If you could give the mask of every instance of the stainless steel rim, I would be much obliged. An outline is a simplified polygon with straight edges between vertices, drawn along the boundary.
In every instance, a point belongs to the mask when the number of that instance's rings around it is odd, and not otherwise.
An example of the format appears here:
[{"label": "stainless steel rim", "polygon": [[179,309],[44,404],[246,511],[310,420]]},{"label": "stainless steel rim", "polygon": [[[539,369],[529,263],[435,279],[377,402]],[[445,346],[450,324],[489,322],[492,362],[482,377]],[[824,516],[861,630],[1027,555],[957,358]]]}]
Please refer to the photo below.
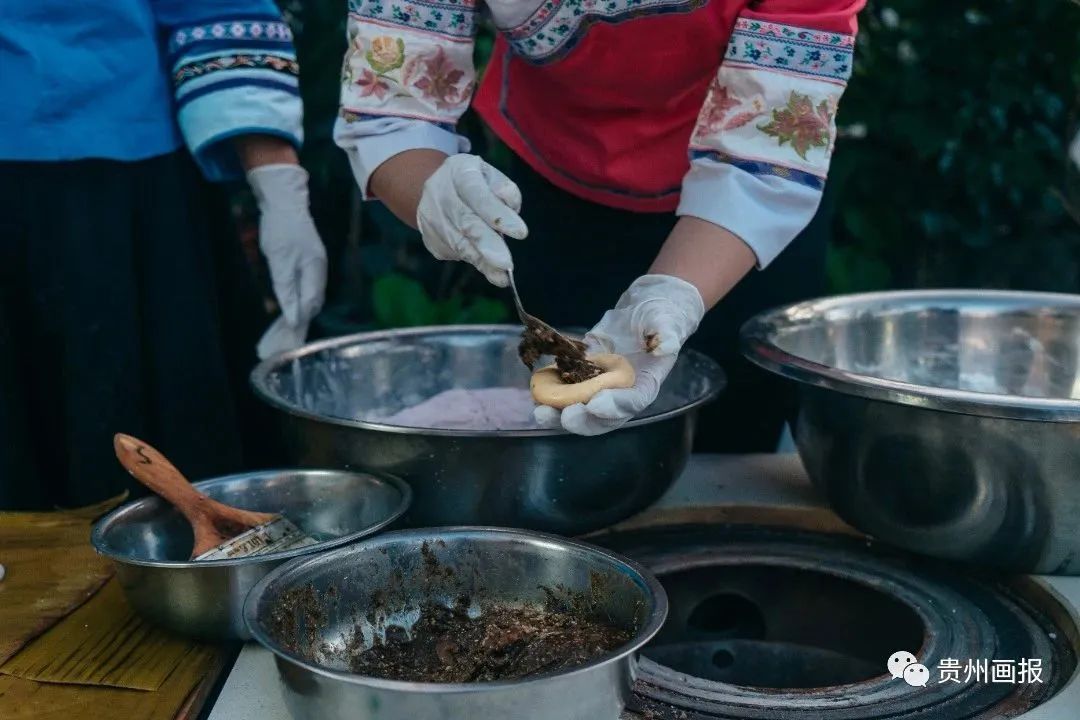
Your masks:
[{"label": "stainless steel rim", "polygon": [[[299,558],[277,567],[260,580],[247,595],[244,606],[244,620],[252,638],[282,659],[321,676],[351,684],[401,692],[432,694],[454,694],[475,693],[510,688],[557,678],[574,676],[620,660],[639,651],[659,632],[668,615],[668,599],[663,587],[651,573],[635,561],[599,547],[549,534],[529,531],[479,526],[457,526],[453,527],[395,531],[339,549],[336,553],[323,553],[316,557]],[[264,632],[257,621],[258,607],[268,585],[285,574],[300,571],[314,562],[324,562],[330,556],[362,547],[365,543],[378,544],[400,539],[413,540],[429,538],[434,533],[444,537],[448,535],[484,533],[529,541],[540,541],[578,550],[604,559],[648,588],[653,604],[645,625],[631,641],[583,666],[568,671],[542,674],[525,680],[478,683],[420,683],[371,678],[326,668],[314,664],[283,648]]]},{"label": "stainless steel rim", "polygon": [[820,364],[792,354],[782,349],[769,339],[770,329],[778,324],[796,324],[799,317],[848,306],[895,300],[906,300],[912,308],[923,302],[929,307],[937,303],[974,299],[984,303],[1004,302],[1028,308],[1080,307],[1080,296],[1058,293],[1033,293],[1012,291],[966,290],[944,290],[896,291],[855,294],[807,301],[766,312],[753,318],[742,327],[740,337],[743,354],[758,366],[790,380],[855,396],[953,413],[1011,419],[1062,422],[1080,421],[1080,400],[1017,396],[933,387],[873,377]]},{"label": "stainless steel rim", "polygon": [[394,487],[401,495],[401,501],[387,517],[363,529],[338,538],[291,550],[247,557],[216,560],[192,561],[172,561],[150,560],[118,555],[109,551],[106,545],[104,536],[107,529],[119,516],[152,502],[165,502],[155,495],[128,503],[112,511],[95,523],[92,530],[91,541],[96,552],[118,563],[144,567],[179,569],[223,567],[237,567],[262,563],[269,561],[282,561],[328,550],[352,543],[376,533],[389,526],[403,516],[411,506],[413,495],[411,487],[399,478],[387,474],[366,472],[356,473],[325,469],[272,469],[235,474],[192,483],[197,489],[204,490],[233,481],[256,478],[280,473],[329,474],[341,476],[370,477]]},{"label": "stainless steel rim", "polygon": [[[507,431],[499,430],[484,431],[453,429],[414,428],[354,419],[333,417],[310,412],[283,401],[269,391],[267,378],[275,368],[302,357],[360,341],[372,342],[395,337],[440,333],[468,332],[495,333],[519,330],[516,325],[445,325],[367,332],[327,339],[276,355],[261,362],[251,372],[250,381],[255,393],[262,401],[292,416],[337,426],[409,435],[472,437],[529,437],[571,435],[564,430],[543,428]],[[681,354],[694,356],[694,361],[703,365],[702,371],[710,380],[708,392],[682,407],[629,421],[622,427],[630,428],[662,421],[685,414],[715,399],[723,389],[724,381],[723,371],[715,361],[700,352],[687,348]]]}]

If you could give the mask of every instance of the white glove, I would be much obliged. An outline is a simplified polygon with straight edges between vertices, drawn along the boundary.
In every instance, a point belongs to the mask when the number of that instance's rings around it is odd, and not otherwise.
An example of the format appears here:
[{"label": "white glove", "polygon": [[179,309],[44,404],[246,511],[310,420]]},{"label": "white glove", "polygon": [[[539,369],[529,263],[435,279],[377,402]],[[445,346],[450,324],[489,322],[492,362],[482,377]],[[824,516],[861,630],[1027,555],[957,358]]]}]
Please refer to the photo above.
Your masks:
[{"label": "white glove", "polygon": [[563,429],[579,435],[598,435],[617,429],[648,407],[657,397],[660,387],[670,372],[684,343],[697,328],[705,312],[704,302],[695,286],[681,279],[666,275],[645,275],[635,281],[617,303],[585,337],[589,353],[616,353],[624,356],[635,369],[636,379],[632,388],[601,390],[586,404],[576,404],[559,411],[549,406],[538,406],[533,413],[537,421],[542,427]]},{"label": "white glove", "polygon": [[326,287],[327,255],[310,214],[308,202],[308,174],[301,166],[290,164],[273,164],[258,167],[250,171],[247,176],[260,210],[260,246],[267,260],[275,294],[283,315],[272,324],[258,344],[257,351],[261,359],[303,344],[310,323],[322,307]]},{"label": "white glove", "polygon": [[302,346],[306,341],[308,326],[308,322],[299,327],[289,325],[283,314],[275,319],[259,340],[256,347],[257,356],[261,359],[269,358],[279,353],[288,351]]},{"label": "white glove", "polygon": [[1079,170],[1080,168],[1080,132],[1078,132],[1071,145],[1070,150],[1070,157]]},{"label": "white glove", "polygon": [[426,248],[436,259],[468,262],[478,269],[494,285],[505,288],[508,284],[507,271],[513,269],[511,255],[502,235],[524,240],[529,231],[518,213],[521,208],[522,198],[519,188],[501,172],[475,155],[459,154],[450,156],[425,182],[417,213],[417,222]]}]

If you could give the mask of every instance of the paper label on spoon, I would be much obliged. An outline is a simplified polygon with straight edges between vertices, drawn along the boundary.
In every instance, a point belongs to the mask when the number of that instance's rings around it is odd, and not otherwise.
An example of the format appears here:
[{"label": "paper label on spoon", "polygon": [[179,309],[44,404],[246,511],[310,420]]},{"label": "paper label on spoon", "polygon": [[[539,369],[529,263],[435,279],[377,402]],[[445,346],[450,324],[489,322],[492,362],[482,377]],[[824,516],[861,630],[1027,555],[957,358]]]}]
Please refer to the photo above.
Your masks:
[{"label": "paper label on spoon", "polygon": [[195,561],[227,559],[272,553],[315,544],[316,540],[306,535],[293,523],[282,517],[269,523],[251,529],[233,538],[227,542],[195,558]]}]

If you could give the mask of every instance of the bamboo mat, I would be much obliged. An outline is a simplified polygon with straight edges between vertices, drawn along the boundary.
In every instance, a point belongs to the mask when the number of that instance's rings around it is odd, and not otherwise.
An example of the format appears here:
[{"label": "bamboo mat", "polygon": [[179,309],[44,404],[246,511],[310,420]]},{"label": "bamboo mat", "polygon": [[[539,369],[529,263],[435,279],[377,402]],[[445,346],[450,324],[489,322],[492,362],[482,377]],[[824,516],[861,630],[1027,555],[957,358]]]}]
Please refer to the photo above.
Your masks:
[{"label": "bamboo mat", "polygon": [[228,650],[181,640],[149,626],[135,616],[123,596],[108,561],[96,555],[89,543],[91,522],[124,500],[123,496],[90,508],[54,513],[0,513],[0,561],[8,571],[0,586],[0,718],[7,720],[114,720],[122,717],[143,720],[190,720],[196,716],[228,661]]},{"label": "bamboo mat", "polygon": [[0,676],[0,717],[9,720],[97,720],[135,719],[140,720],[185,720],[196,717],[205,699],[224,666],[226,656],[222,651],[206,646],[191,649],[157,691],[153,692],[107,687],[42,683],[9,676]]},{"label": "bamboo mat", "polygon": [[113,575],[108,561],[95,553],[88,540],[92,521],[124,500],[122,496],[94,506],[73,511],[42,513],[0,512],[0,563],[5,566],[6,574],[0,585],[0,663],[5,662],[30,640],[35,638],[88,599]]},{"label": "bamboo mat", "polygon": [[1,674],[42,682],[84,685],[100,685],[149,691],[158,690],[173,671],[196,645],[152,626],[139,618],[129,606],[117,581],[112,579],[90,600],[25,647],[0,667]]}]

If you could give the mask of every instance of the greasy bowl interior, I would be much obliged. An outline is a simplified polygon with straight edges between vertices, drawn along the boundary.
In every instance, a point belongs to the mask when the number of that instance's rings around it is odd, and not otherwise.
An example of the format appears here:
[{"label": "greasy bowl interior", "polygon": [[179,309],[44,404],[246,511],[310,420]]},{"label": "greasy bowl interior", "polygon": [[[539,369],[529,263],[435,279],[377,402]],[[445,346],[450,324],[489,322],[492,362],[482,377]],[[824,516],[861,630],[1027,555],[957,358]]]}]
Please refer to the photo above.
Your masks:
[{"label": "greasy bowl interior", "polygon": [[925,290],[843,296],[801,303],[758,316],[743,328],[743,343],[748,357],[767,368],[791,379],[864,397],[957,412],[1007,418],[1049,420],[1080,420],[1080,296],[1042,293],[947,290]]},{"label": "greasy bowl interior", "polygon": [[[667,599],[657,581],[634,563],[592,546],[537,533],[487,528],[442,528],[388,533],[336,551],[286,564],[263,579],[250,593],[244,612],[252,636],[284,659],[356,679],[349,671],[349,648],[368,648],[390,623],[410,628],[421,605],[429,601],[451,607],[463,596],[470,598],[472,610],[481,612],[492,603],[543,607],[553,599],[589,607],[598,619],[634,633],[627,645],[591,662],[587,667],[640,649],[659,629],[667,613]],[[377,684],[392,682],[366,679]]]},{"label": "greasy bowl interior", "polygon": [[[256,393],[273,406],[295,415],[361,427],[392,428],[379,420],[450,389],[476,389],[502,387],[528,389],[531,374],[517,356],[520,326],[444,326],[369,333],[318,342],[262,362],[251,375]],[[723,386],[723,376],[718,366],[704,355],[686,349],[665,382],[656,401],[630,425],[640,424],[700,405],[716,396]],[[499,435],[501,431],[446,430],[444,434]],[[558,431],[538,429],[513,432],[550,434]]]},{"label": "greasy bowl interior", "polygon": [[[406,484],[396,478],[371,474],[325,470],[273,470],[227,476],[194,483],[199,490],[214,499],[244,509],[282,514],[318,541],[318,545],[248,558],[199,562],[197,566],[228,565],[279,560],[340,545],[375,532],[391,524],[408,509],[412,493]],[[193,534],[189,523],[178,511],[157,496],[151,496],[125,505],[106,516],[95,526],[92,538],[95,548],[102,554],[124,563],[154,565],[190,565]]]}]

